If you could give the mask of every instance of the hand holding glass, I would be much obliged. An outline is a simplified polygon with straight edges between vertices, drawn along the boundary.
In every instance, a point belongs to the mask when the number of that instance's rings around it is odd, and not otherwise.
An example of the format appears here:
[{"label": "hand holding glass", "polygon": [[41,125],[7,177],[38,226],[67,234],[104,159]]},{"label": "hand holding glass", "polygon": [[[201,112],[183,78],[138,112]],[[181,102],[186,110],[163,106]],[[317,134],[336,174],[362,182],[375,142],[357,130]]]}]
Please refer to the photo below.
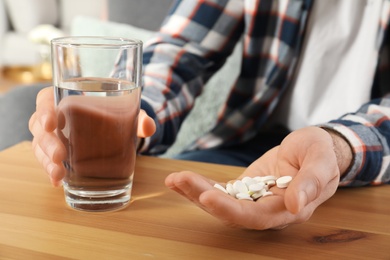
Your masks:
[{"label": "hand holding glass", "polygon": [[104,211],[115,210],[123,207],[129,203],[131,196],[136,153],[138,115],[140,107],[142,52],[142,41],[119,38],[97,37],[66,37],[54,39],[52,45],[53,80],[58,120],[57,134],[67,149],[67,158],[64,164],[67,172],[63,182],[66,202],[73,208],[81,210],[96,211]]}]

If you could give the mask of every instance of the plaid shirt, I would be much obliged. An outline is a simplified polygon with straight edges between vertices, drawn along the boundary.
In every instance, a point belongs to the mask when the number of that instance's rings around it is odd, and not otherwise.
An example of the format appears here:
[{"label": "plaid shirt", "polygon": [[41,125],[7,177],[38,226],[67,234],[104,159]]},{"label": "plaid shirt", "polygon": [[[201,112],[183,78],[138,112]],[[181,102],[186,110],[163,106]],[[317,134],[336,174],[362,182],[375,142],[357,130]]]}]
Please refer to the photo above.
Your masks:
[{"label": "plaid shirt", "polygon": [[[150,138],[146,138],[140,152],[152,154],[162,153],[173,143],[182,122],[193,106],[195,100],[208,80],[223,64],[238,42],[243,39],[244,44],[242,65],[239,77],[234,85],[214,127],[194,143],[191,149],[202,149],[220,146],[226,146],[246,141],[255,136],[267,120],[283,94],[289,86],[300,54],[300,49],[313,0],[197,0],[182,0],[175,3],[156,37],[146,44],[144,52],[144,83],[142,107],[157,121],[157,132]],[[357,111],[320,126],[336,130],[348,139],[355,153],[353,165],[341,182],[342,186],[378,184],[390,181],[390,100],[384,96],[390,91],[388,76],[386,55],[380,55],[381,59],[378,64],[378,70],[373,87],[373,97],[380,98],[364,105]],[[381,23],[378,27],[378,46],[384,46],[383,36],[388,24],[390,7],[388,1],[383,1],[383,13]],[[387,49],[380,48],[385,53]]]}]

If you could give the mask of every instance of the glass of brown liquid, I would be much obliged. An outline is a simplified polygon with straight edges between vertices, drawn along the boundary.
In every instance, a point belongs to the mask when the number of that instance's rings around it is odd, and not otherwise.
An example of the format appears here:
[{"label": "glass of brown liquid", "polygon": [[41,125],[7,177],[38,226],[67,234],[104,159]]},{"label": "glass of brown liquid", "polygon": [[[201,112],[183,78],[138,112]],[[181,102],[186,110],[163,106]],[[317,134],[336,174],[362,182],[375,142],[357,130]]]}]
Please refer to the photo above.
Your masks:
[{"label": "glass of brown liquid", "polygon": [[63,162],[67,171],[63,184],[66,203],[71,207],[78,210],[93,211],[110,211],[120,209],[128,205],[131,199],[136,153],[138,115],[140,106],[140,99],[142,80],[142,42],[138,40],[108,37],[83,37],[67,37],[54,39],[51,44],[52,50],[53,81],[55,92],[55,99],[58,118],[57,134],[62,141],[67,150],[67,159]]}]

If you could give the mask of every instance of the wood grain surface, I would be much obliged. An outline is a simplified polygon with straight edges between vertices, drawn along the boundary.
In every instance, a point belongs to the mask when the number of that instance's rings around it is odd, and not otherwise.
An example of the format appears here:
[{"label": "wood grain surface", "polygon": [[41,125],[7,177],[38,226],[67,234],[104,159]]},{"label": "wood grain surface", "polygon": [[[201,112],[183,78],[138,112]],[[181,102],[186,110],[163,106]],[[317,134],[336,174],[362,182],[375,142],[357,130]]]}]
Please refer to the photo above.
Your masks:
[{"label": "wood grain surface", "polygon": [[339,189],[335,196],[319,207],[310,220],[304,224],[292,225],[281,231],[260,231],[233,229],[225,226],[196,206],[164,186],[164,179],[171,172],[182,170],[191,170],[220,181],[234,179],[244,168],[141,156],[137,158],[132,203],[123,210],[107,213],[92,213],[75,211],[66,206],[62,189],[51,186],[45,173],[35,159],[29,142],[24,142],[0,153],[0,259],[390,259],[390,186]]}]

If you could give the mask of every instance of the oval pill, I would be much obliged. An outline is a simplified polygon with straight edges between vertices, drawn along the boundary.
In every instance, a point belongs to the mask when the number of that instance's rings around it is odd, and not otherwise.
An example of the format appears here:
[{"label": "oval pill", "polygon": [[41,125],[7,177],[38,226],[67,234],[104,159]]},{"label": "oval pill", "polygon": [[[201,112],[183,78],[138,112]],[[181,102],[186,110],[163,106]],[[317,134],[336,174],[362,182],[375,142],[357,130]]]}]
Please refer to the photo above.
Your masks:
[{"label": "oval pill", "polygon": [[262,197],[273,195],[274,193],[269,190],[271,187],[276,185],[279,188],[286,188],[292,180],[292,176],[284,176],[278,177],[271,175],[267,175],[265,176],[258,176],[252,177],[246,176],[240,180],[232,180],[226,183],[225,187],[218,183],[214,184],[214,187],[240,200],[248,200],[255,201]]},{"label": "oval pill", "polygon": [[266,184],[268,187],[269,188],[276,185],[276,181],[274,180],[268,180],[266,183]]},{"label": "oval pill", "polygon": [[262,193],[262,197],[264,197],[268,196],[273,195],[273,192],[269,191],[266,191]]},{"label": "oval pill", "polygon": [[248,187],[253,184],[254,184],[258,183],[252,178],[247,176],[245,177],[241,180],[247,187]]},{"label": "oval pill", "polygon": [[263,196],[261,191],[257,192],[256,192],[251,195],[251,197],[255,200],[256,200]]},{"label": "oval pill", "polygon": [[263,182],[262,179],[262,177],[260,176],[256,176],[252,178],[255,182]]},{"label": "oval pill", "polygon": [[261,180],[266,183],[267,182],[272,180],[276,181],[277,177],[272,175],[266,175],[268,176],[263,176],[262,175]]},{"label": "oval pill", "polygon": [[233,187],[233,184],[231,183],[227,183],[226,188],[226,189],[228,193],[229,194],[233,196],[235,196],[237,193]]},{"label": "oval pill", "polygon": [[233,183],[233,187],[237,194],[238,193],[248,193],[248,189],[247,187],[242,181],[238,180]]},{"label": "oval pill", "polygon": [[214,187],[222,191],[227,194],[228,194],[228,192],[223,186],[218,183],[216,183],[215,182]]},{"label": "oval pill", "polygon": [[253,200],[251,196],[249,194],[245,193],[237,193],[236,196],[237,199],[242,200]]},{"label": "oval pill", "polygon": [[251,184],[248,188],[249,191],[252,192],[256,192],[261,191],[264,187],[265,186],[264,183],[258,183],[254,184]]},{"label": "oval pill", "polygon": [[280,177],[276,180],[276,184],[278,188],[286,188],[289,184],[291,182],[292,178],[291,176],[282,176],[284,177]]}]

